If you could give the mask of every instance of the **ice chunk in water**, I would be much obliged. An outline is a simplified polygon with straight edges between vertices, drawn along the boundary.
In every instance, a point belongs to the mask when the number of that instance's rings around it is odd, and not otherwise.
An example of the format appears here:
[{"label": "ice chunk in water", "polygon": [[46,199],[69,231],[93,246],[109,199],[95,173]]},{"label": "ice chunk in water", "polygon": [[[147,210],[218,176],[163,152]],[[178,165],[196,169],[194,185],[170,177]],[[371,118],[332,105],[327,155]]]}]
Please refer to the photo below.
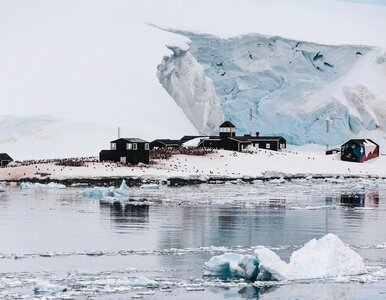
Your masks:
[{"label": "ice chunk in water", "polygon": [[159,185],[154,183],[152,184],[148,183],[150,184],[142,184],[140,187],[140,188],[145,189],[158,189],[159,187]]},{"label": "ice chunk in water", "polygon": [[114,186],[108,187],[109,188],[103,187],[98,187],[88,188],[80,192],[80,195],[90,198],[99,199],[107,197],[125,197],[129,195],[130,194],[130,190],[128,186],[126,184],[125,180],[123,180],[119,188],[116,189]]},{"label": "ice chunk in water", "polygon": [[130,190],[128,186],[126,185],[126,181],[124,180],[122,180],[122,182],[119,188],[118,189],[114,189],[113,193],[115,197],[119,197],[128,196],[130,192]]},{"label": "ice chunk in water", "polygon": [[365,273],[367,271],[361,256],[348,247],[334,234],[328,234],[318,240],[317,239],[313,239],[307,243],[300,249],[294,252],[291,256],[289,264],[294,271],[295,278],[303,279],[314,278],[324,278],[341,276],[356,275]]},{"label": "ice chunk in water", "polygon": [[65,287],[57,285],[52,284],[48,282],[41,282],[41,283],[37,285],[34,289],[34,292],[35,294],[52,295],[63,292],[65,292],[67,291],[67,287]]},{"label": "ice chunk in water", "polygon": [[79,276],[98,276],[102,273],[99,271],[93,270],[77,269],[75,272],[76,275]]},{"label": "ice chunk in water", "polygon": [[291,255],[289,263],[284,262],[276,253],[262,246],[256,248],[254,252],[254,256],[229,253],[212,257],[209,261],[204,264],[204,275],[208,275],[223,276],[227,277],[232,276],[241,277],[252,280],[300,280],[311,279],[332,278],[342,276],[349,276],[363,274],[367,271],[361,256],[348,247],[335,235],[330,233],[319,239],[313,239]]},{"label": "ice chunk in water", "polygon": [[56,183],[55,182],[51,182],[47,184],[35,183],[27,182],[23,182],[20,184],[20,188],[23,189],[65,189],[66,187],[65,185]]},{"label": "ice chunk in water", "polygon": [[204,275],[209,276],[232,277],[239,277],[246,278],[251,280],[255,280],[257,275],[259,272],[259,267],[257,259],[251,255],[243,255],[235,253],[225,253],[225,254],[212,257],[209,261],[204,263]]},{"label": "ice chunk in water", "polygon": [[1,185],[0,187],[0,193],[6,192],[5,191],[5,190]]},{"label": "ice chunk in water", "polygon": [[142,277],[137,278],[131,285],[135,287],[140,287],[155,288],[159,286],[159,284],[157,282],[146,277],[140,276]]}]

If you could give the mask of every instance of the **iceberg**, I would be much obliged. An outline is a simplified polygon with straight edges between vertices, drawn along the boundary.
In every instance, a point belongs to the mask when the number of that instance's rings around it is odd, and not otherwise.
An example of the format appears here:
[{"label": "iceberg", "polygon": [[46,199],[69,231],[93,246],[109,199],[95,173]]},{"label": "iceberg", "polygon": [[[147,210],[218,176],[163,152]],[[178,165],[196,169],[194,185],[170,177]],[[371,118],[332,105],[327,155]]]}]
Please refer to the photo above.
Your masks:
[{"label": "iceberg", "polygon": [[120,187],[116,189],[114,186],[108,187],[109,188],[103,187],[98,187],[88,188],[78,193],[82,196],[90,198],[99,199],[109,197],[125,197],[129,195],[130,194],[130,190],[128,186],[127,185],[125,180],[122,180]]},{"label": "iceberg", "polygon": [[239,277],[246,278],[250,280],[255,280],[259,272],[259,265],[257,260],[255,256],[249,255],[245,255],[234,253],[225,253],[225,254],[212,257],[209,261],[204,263],[204,275],[207,276],[232,277]]},{"label": "iceberg", "polygon": [[119,188],[113,190],[113,196],[116,197],[121,197],[128,196],[130,192],[130,191],[129,187],[127,185],[125,180],[122,180],[122,182]]},{"label": "iceberg", "polygon": [[27,182],[23,182],[20,184],[20,188],[23,189],[65,189],[66,187],[65,185],[53,182],[47,183],[48,184],[35,183]]},{"label": "iceberg", "polygon": [[344,244],[336,235],[330,233],[319,239],[313,239],[305,244],[302,248],[293,252],[288,263],[282,260],[277,254],[263,246],[258,246],[255,250],[253,255],[244,255],[233,253],[227,253],[212,257],[209,261],[204,263],[203,272],[205,276],[234,277],[238,277],[250,280],[267,281],[300,280],[334,278],[344,276],[350,276],[363,274],[367,272],[365,265],[361,256]]}]

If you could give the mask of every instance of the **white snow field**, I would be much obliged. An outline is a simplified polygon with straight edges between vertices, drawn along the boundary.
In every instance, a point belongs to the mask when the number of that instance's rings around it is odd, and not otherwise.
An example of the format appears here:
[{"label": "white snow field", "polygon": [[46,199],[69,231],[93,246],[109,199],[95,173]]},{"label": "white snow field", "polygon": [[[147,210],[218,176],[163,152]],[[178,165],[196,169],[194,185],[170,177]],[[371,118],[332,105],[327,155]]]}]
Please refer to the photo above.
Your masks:
[{"label": "white snow field", "polygon": [[[141,179],[145,181],[149,179],[154,180],[164,180],[175,177],[187,179],[195,179],[205,181],[210,178],[230,178],[237,179],[245,177],[272,177],[321,175],[326,177],[335,176],[386,177],[386,156],[382,156],[363,163],[354,163],[341,161],[338,155],[324,155],[296,152],[279,152],[264,150],[257,150],[253,153],[243,153],[220,150],[214,153],[203,156],[176,155],[169,159],[156,161],[156,163],[148,166],[124,166],[119,164],[92,162],[80,167],[65,167],[56,165],[52,163],[43,163],[12,167],[0,168],[0,180],[23,180],[23,178],[34,178],[43,179],[48,177],[52,180],[75,179],[79,178],[128,177]],[[107,189],[103,192],[89,190],[91,194],[101,194],[114,192]],[[283,183],[284,179],[279,179],[277,183]]]},{"label": "white snow field", "polygon": [[[8,152],[14,159],[51,158],[95,155],[117,136],[117,126],[121,127],[121,136],[140,137],[150,140],[156,138],[178,138],[186,134],[213,133],[224,117],[231,117],[242,132],[249,128],[243,119],[246,109],[259,103],[263,112],[269,112],[269,116],[254,123],[252,130],[268,134],[281,132],[294,144],[336,142],[355,136],[374,137],[382,146],[385,134],[385,83],[386,69],[385,56],[386,38],[382,29],[386,27],[386,6],[333,0],[319,1],[296,0],[291,2],[282,0],[264,1],[201,0],[193,1],[84,1],[80,2],[40,0],[21,4],[15,1],[6,0],[0,2],[0,38],[3,42],[0,52],[0,98],[5,108],[0,112],[0,147],[2,152]],[[208,39],[199,41],[205,44],[215,58],[206,61],[200,59],[200,49],[195,49],[197,40],[159,29],[160,28],[210,35]],[[258,37],[271,42],[270,36],[277,36],[277,45],[270,48],[269,43],[264,44],[261,52],[248,53],[245,43],[249,33],[267,35]],[[244,70],[245,74],[234,72],[225,84],[209,74],[219,66],[208,68],[208,64],[223,58],[226,71]],[[236,81],[241,101],[227,104],[219,90],[230,88],[232,80]],[[324,122],[328,116],[332,120],[330,137],[325,135]],[[293,53],[295,63],[291,68],[284,64]],[[302,40],[314,43],[301,43],[300,52],[291,47]],[[216,42],[229,47],[219,52]],[[320,46],[320,44],[333,45],[365,45],[361,46]],[[250,53],[253,61],[247,64]],[[260,103],[258,95],[265,97]],[[235,62],[237,68],[228,65]]]},{"label": "white snow field", "polygon": [[263,246],[256,247],[253,255],[244,255],[233,253],[226,253],[222,255],[212,257],[209,261],[204,264],[204,275],[215,276],[229,276],[246,278],[252,280],[260,280],[264,281],[279,280],[303,280],[329,278],[358,275],[366,273],[366,268],[361,256],[345,245],[336,235],[330,233],[319,239],[313,239],[307,243],[301,248],[292,253],[289,263],[284,262],[277,254]]}]

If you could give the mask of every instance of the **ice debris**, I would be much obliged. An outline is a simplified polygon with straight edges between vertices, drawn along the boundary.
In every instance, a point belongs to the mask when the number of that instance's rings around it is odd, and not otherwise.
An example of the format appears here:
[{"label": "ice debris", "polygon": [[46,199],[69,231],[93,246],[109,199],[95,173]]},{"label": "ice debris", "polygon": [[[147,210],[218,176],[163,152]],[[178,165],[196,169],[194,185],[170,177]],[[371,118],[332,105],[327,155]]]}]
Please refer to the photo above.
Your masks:
[{"label": "ice debris", "polygon": [[77,276],[97,276],[101,275],[101,272],[96,270],[88,270],[82,269],[78,269],[74,271]]},{"label": "ice debris", "polygon": [[20,188],[23,189],[65,189],[66,187],[65,185],[53,182],[47,183],[48,184],[35,183],[27,182],[23,182],[20,184]]},{"label": "ice debris", "polygon": [[122,180],[122,182],[119,188],[116,188],[113,186],[107,188],[105,187],[98,187],[88,188],[80,192],[80,195],[91,198],[99,199],[107,197],[125,197],[129,195],[130,194],[130,190],[128,186],[127,185],[125,180]]},{"label": "ice debris", "polygon": [[160,285],[157,282],[146,277],[142,276],[138,278],[133,282],[130,284],[134,287],[141,287],[152,288],[156,288]]},{"label": "ice debris", "polygon": [[154,183],[155,184],[150,184],[150,183],[148,184],[142,184],[140,187],[140,188],[145,189],[158,189],[159,187],[159,185]]},{"label": "ice debris", "polygon": [[259,270],[259,264],[255,256],[249,255],[245,255],[234,253],[225,253],[225,254],[212,257],[209,261],[204,263],[204,275],[209,276],[232,277],[237,277],[246,278],[250,280],[256,280]]},{"label": "ice debris", "polygon": [[341,276],[348,276],[364,274],[367,270],[361,256],[345,245],[336,235],[330,233],[319,239],[313,239],[305,244],[302,248],[292,253],[289,263],[284,262],[276,253],[262,246],[256,248],[253,255],[244,255],[232,253],[226,253],[222,255],[212,257],[209,261],[204,264],[204,275],[226,277],[239,277],[251,280],[265,281],[280,280],[299,280],[310,279],[333,278]]},{"label": "ice debris", "polygon": [[34,293],[37,294],[50,295],[54,295],[58,293],[65,292],[67,291],[67,288],[62,286],[52,284],[48,282],[44,281],[37,285],[34,289]]}]

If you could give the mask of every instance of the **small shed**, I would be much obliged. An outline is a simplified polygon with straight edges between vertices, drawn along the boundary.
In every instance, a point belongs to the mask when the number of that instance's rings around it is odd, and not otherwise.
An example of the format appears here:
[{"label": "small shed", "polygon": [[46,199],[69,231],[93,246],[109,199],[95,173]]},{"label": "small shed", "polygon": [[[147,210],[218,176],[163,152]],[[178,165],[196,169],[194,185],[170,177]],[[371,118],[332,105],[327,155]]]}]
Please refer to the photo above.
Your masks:
[{"label": "small shed", "polygon": [[8,165],[9,163],[13,161],[13,159],[6,153],[0,153],[0,167],[4,167]]},{"label": "small shed", "polygon": [[101,161],[107,161],[120,162],[124,164],[128,163],[132,164],[136,164],[140,163],[149,164],[149,142],[138,138],[120,138],[110,142],[110,150],[102,150],[99,155]]},{"label": "small shed", "polygon": [[253,146],[260,149],[265,149],[269,150],[278,151],[286,148],[286,140],[284,137],[280,136],[260,136],[257,132],[255,137],[253,136],[249,137],[249,139],[252,143]]},{"label": "small shed", "polygon": [[341,160],[345,161],[356,162],[364,162],[370,159],[378,157],[380,152],[379,149],[379,145],[370,139],[352,139],[344,143],[341,147]]},{"label": "small shed", "polygon": [[326,150],[326,155],[330,155],[339,153],[341,150],[339,148],[336,148],[332,149]]}]

